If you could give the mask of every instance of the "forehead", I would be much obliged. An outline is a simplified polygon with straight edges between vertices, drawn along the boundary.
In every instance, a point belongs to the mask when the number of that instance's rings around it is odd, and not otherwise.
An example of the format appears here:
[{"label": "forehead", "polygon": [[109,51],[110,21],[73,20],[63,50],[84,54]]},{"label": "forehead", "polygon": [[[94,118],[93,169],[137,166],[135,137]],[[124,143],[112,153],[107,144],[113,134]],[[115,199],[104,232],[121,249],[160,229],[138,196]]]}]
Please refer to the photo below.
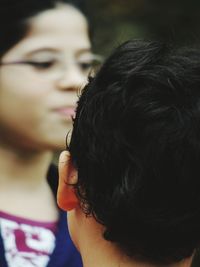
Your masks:
[{"label": "forehead", "polygon": [[75,8],[66,4],[64,4],[52,9],[42,12],[36,16],[29,20],[30,25],[30,29],[28,33],[25,38],[20,41],[16,46],[12,48],[9,54],[9,58],[13,53],[18,55],[29,52],[32,50],[37,50],[46,47],[51,49],[52,48],[56,50],[61,50],[65,51],[69,53],[78,51],[79,50],[90,49],[90,42],[88,32],[88,26],[86,18]]}]

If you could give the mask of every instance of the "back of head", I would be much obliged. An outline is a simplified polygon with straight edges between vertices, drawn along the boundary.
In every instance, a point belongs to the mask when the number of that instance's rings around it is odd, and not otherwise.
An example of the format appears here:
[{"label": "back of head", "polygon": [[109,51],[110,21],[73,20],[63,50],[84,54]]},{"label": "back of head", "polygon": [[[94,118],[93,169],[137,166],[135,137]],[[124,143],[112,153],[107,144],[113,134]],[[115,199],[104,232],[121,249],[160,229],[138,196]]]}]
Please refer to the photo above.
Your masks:
[{"label": "back of head", "polygon": [[3,0],[0,4],[0,56],[2,55],[21,40],[27,33],[29,29],[28,24],[29,19],[42,12],[49,9],[55,8],[57,4],[61,3],[73,5],[78,9],[85,14],[85,9],[84,0],[22,0],[18,1],[14,0]]},{"label": "back of head", "polygon": [[95,78],[91,80],[84,90],[79,102],[71,142],[69,148],[74,164],[78,171],[78,177],[77,192],[82,204],[83,211],[94,216],[98,222],[105,226],[104,238],[117,244],[124,253],[135,259],[154,264],[170,264],[191,256],[194,250],[200,243],[200,98],[200,52],[193,49],[173,49],[157,42],[129,41],[115,50],[105,63]]}]

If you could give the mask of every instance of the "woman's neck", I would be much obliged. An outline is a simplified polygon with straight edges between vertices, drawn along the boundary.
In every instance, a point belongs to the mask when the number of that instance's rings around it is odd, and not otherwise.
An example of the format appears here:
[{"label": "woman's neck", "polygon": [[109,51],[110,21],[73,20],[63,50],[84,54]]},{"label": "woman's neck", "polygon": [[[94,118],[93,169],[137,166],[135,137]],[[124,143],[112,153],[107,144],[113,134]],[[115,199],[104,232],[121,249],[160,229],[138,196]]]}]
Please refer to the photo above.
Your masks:
[{"label": "woman's neck", "polygon": [[57,208],[52,190],[50,188],[46,178],[48,168],[52,158],[52,152],[47,151],[41,152],[34,152],[10,149],[0,147],[0,211],[4,212],[25,218],[40,221],[56,221],[58,217],[58,213]]},{"label": "woman's neck", "polygon": [[52,159],[52,152],[48,151],[37,152],[33,151],[15,149],[11,148],[10,149],[2,147],[0,149],[0,191],[5,190],[12,185],[18,187],[22,189],[31,190],[39,186],[44,182],[49,165]]}]

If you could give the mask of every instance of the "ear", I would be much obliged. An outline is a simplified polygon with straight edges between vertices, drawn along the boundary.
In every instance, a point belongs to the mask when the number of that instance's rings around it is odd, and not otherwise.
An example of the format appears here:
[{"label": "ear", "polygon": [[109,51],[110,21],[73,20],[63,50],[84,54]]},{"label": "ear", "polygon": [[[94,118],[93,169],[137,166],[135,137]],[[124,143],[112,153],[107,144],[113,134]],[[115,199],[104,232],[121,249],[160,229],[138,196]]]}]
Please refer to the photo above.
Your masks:
[{"label": "ear", "polygon": [[58,206],[62,209],[66,211],[70,211],[78,206],[79,202],[76,196],[73,185],[77,183],[77,172],[73,165],[71,161],[70,154],[69,152],[65,151],[64,151],[60,154],[59,161],[59,184],[57,194],[57,200]]}]

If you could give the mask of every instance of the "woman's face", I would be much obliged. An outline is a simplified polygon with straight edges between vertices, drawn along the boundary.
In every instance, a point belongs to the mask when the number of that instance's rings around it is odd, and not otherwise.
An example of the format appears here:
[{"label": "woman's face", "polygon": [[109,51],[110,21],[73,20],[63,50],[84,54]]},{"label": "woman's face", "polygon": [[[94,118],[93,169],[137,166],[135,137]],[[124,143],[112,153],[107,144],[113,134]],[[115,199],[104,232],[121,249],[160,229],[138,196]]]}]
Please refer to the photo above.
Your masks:
[{"label": "woman's face", "polygon": [[0,71],[0,142],[6,144],[16,145],[20,147],[26,147],[36,150],[42,150],[47,149],[52,150],[63,149],[65,142],[65,137],[67,132],[71,127],[71,118],[74,114],[74,110],[77,99],[77,91],[86,82],[89,70],[93,57],[91,51],[90,41],[88,35],[88,27],[86,19],[78,10],[71,6],[67,5],[62,5],[57,8],[45,11],[34,17],[30,22],[31,27],[29,33],[17,44],[12,48],[2,57]]}]

